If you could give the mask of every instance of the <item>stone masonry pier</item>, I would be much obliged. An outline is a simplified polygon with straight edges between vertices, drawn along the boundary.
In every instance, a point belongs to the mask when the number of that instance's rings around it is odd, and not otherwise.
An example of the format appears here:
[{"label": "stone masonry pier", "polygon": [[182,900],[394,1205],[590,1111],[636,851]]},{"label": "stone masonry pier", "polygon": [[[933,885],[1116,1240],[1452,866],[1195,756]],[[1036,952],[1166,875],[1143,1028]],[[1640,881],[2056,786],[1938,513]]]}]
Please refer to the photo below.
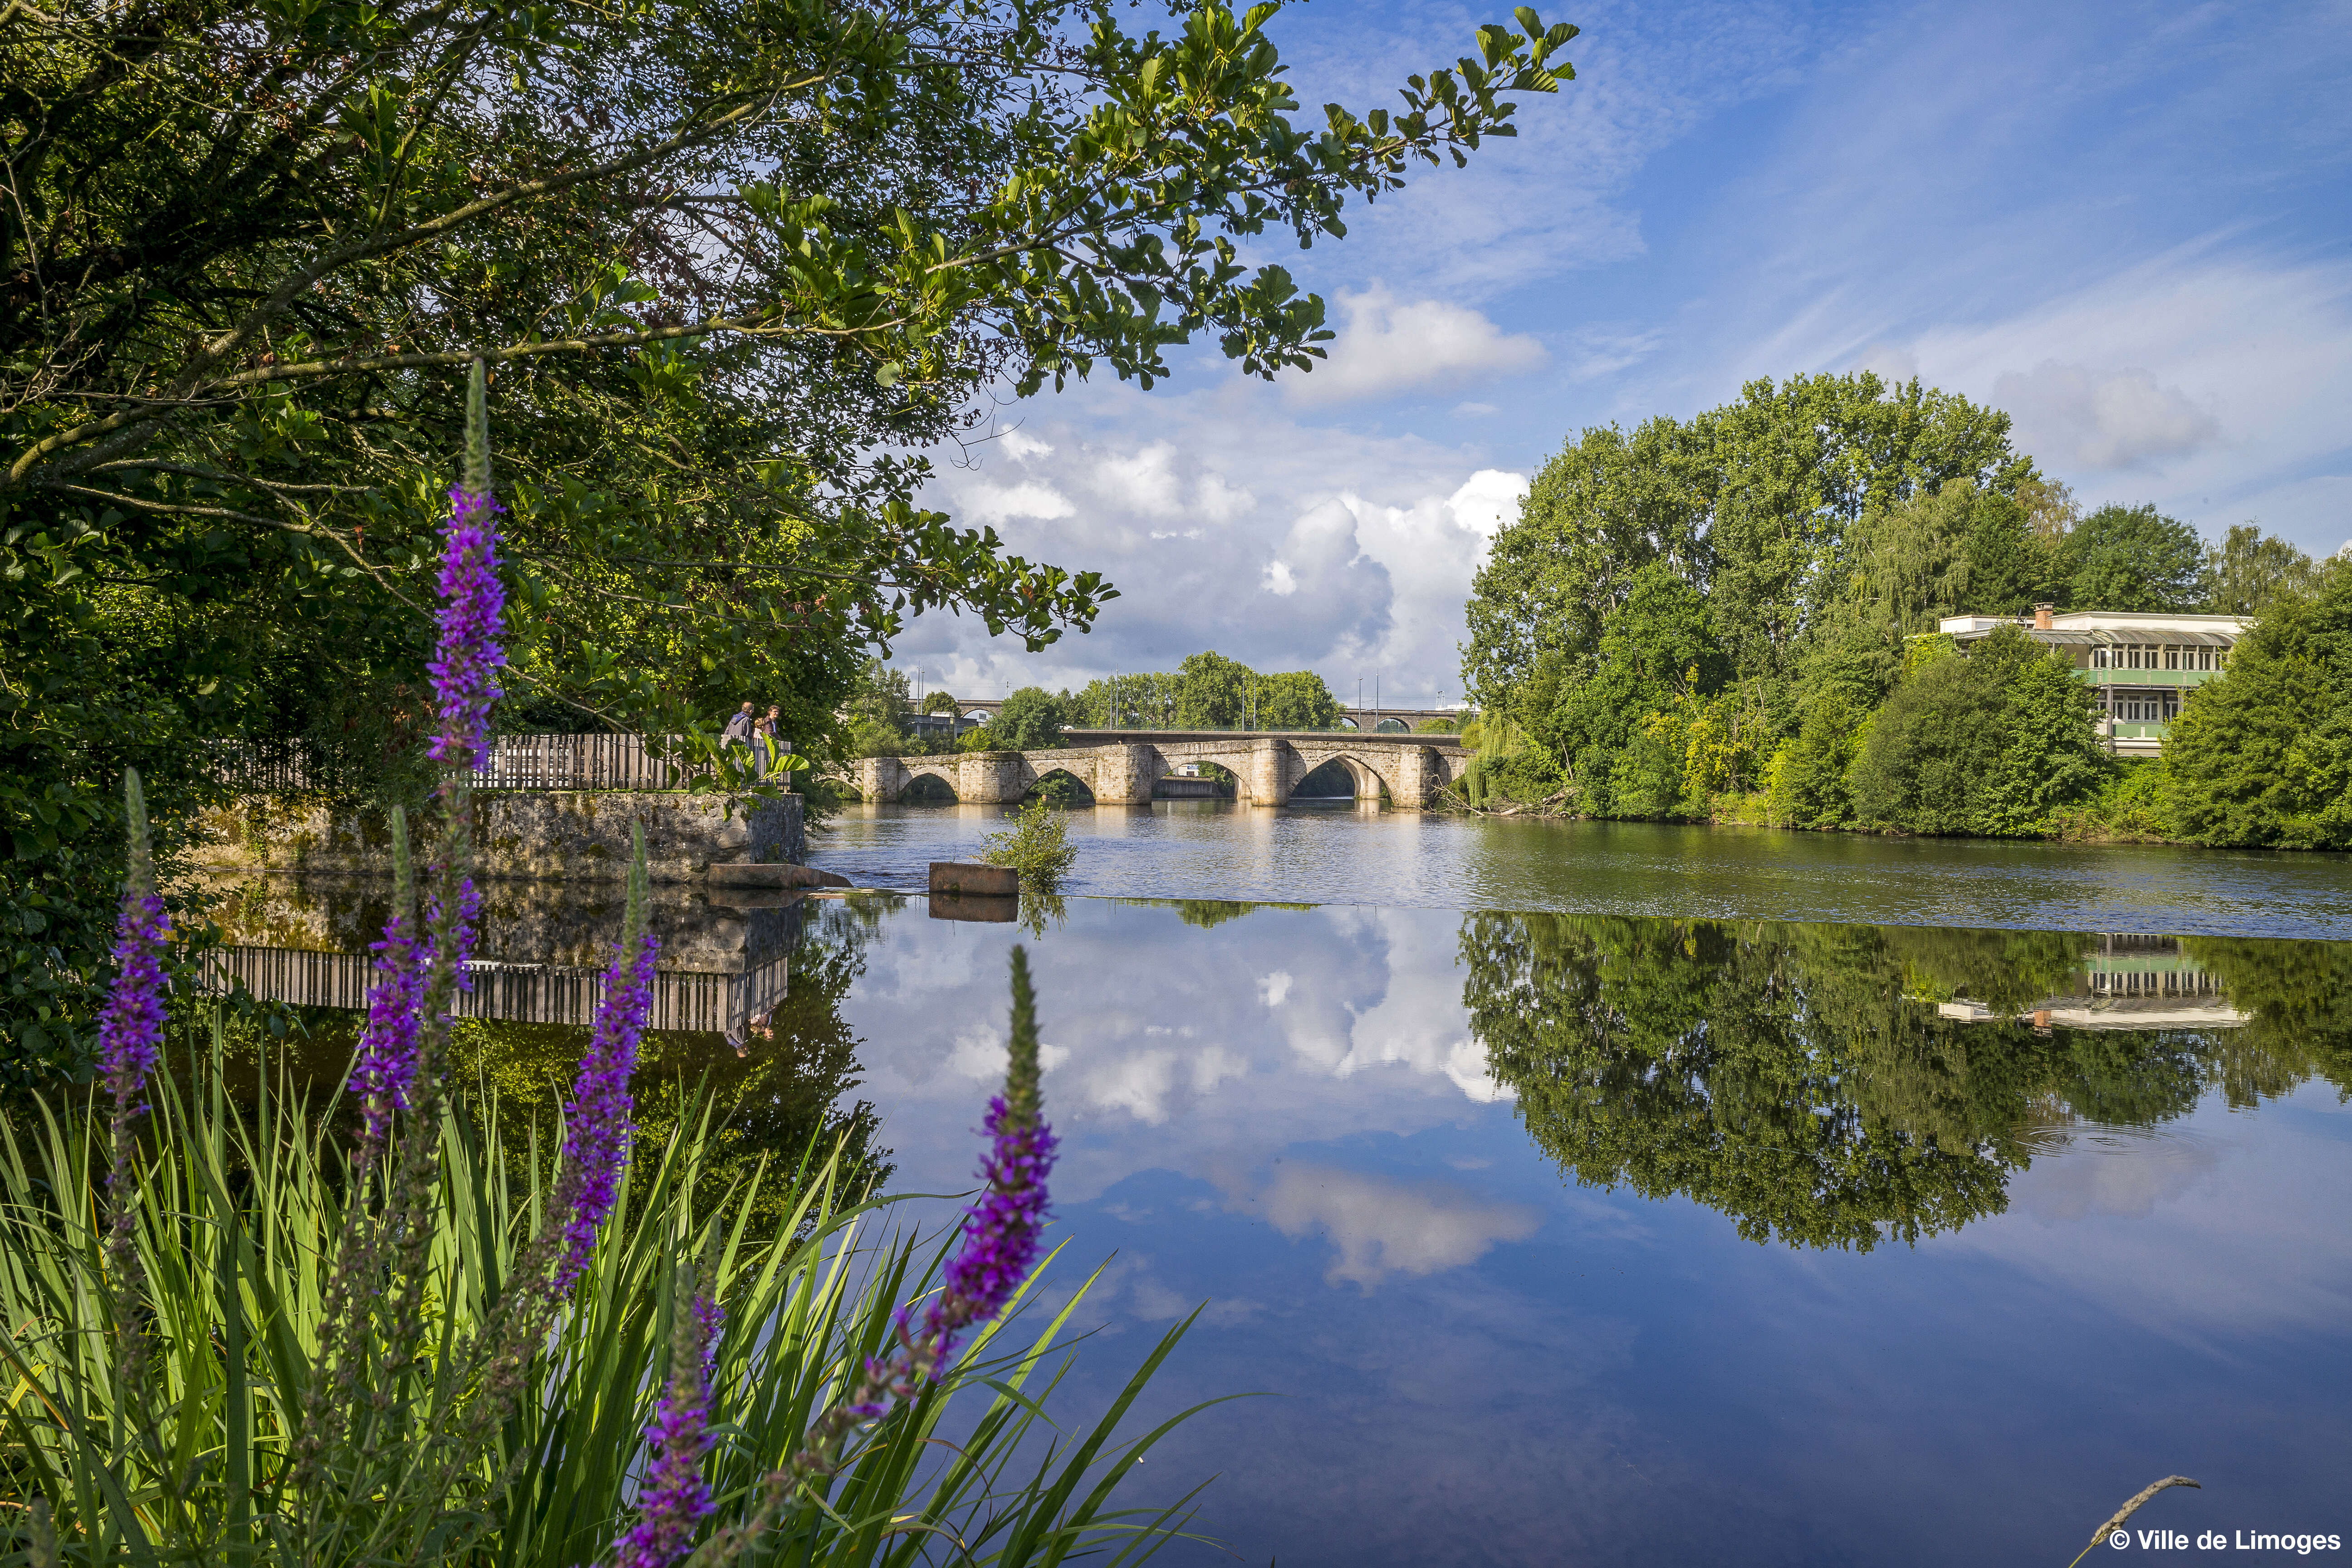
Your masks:
[{"label": "stone masonry pier", "polygon": [[1015,803],[1053,773],[1066,773],[1087,786],[1098,805],[1147,804],[1153,798],[1155,782],[1188,763],[1213,763],[1234,775],[1240,804],[1285,805],[1300,780],[1337,761],[1350,773],[1359,799],[1376,799],[1383,790],[1398,809],[1427,810],[1466,767],[1472,752],[1454,735],[1334,731],[1066,731],[1066,747],[1034,751],[995,751],[856,761],[849,782],[866,803],[894,803],[919,778],[938,779],[964,805]]}]

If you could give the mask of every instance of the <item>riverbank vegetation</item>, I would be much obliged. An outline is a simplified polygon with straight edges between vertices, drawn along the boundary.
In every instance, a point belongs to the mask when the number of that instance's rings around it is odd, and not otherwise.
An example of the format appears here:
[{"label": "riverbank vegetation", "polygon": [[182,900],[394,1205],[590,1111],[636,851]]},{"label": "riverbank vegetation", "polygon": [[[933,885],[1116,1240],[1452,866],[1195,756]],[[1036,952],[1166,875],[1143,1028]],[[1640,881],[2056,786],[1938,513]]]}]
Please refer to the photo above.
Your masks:
[{"label": "riverbank vegetation", "polygon": [[[2207,549],[2194,529],[2146,505],[2084,509],[2011,447],[2007,415],[1919,384],[1889,385],[1865,374],[1751,383],[1739,401],[1693,418],[1586,431],[1544,468],[1474,584],[1465,669],[1491,732],[1455,795],[1466,806],[1556,810],[1604,817],[1766,823],[1796,827],[2019,837],[2141,837],[2305,847],[2352,843],[2352,758],[2334,742],[2331,672],[2352,664],[2340,611],[2345,573],[2246,524]],[[2190,694],[2160,763],[2117,760],[2100,740],[2093,695],[2059,657],[2020,634],[1996,633],[1965,652],[1935,628],[1945,615],[2020,615],[2036,605],[2125,612],[2240,614],[2258,620],[2228,672]]]},{"label": "riverbank vegetation", "polygon": [[[1181,1524],[1181,1510],[1119,1508],[1115,1490],[1168,1427],[1125,1434],[1118,1423],[1187,1325],[1164,1336],[1096,1423],[1063,1433],[1038,1467],[1072,1308],[977,1321],[936,1367],[850,1421],[826,1424],[877,1357],[885,1359],[957,1262],[888,1221],[836,1143],[818,1142],[746,1167],[730,1159],[707,1099],[636,1136],[610,1210],[542,1310],[534,1277],[579,1194],[580,1105],[530,1134],[494,1094],[459,1091],[398,1132],[372,1173],[360,1166],[347,1121],[267,1070],[257,1100],[226,1093],[218,1049],[189,1060],[158,1059],[141,1093],[146,1127],[126,1160],[108,1152],[108,1115],[79,1093],[13,1114],[0,1173],[0,1221],[12,1261],[0,1289],[14,1331],[0,1354],[20,1394],[6,1406],[13,1507],[0,1517],[0,1548],[37,1565],[196,1561],[247,1563],[474,1561],[673,1568],[707,1540],[718,1563],[784,1550],[797,1562],[878,1565],[913,1539],[950,1538],[1044,1561],[1081,1551],[1133,1552]],[[1030,1251],[995,1260],[1005,1310],[1027,1300]],[[518,1298],[537,1314],[519,1342],[510,1321]]]},{"label": "riverbank vegetation", "polygon": [[82,1057],[123,840],[116,785],[126,764],[150,777],[166,868],[193,812],[237,788],[225,742],[258,742],[296,755],[312,787],[373,799],[429,786],[410,765],[425,724],[435,545],[471,360],[485,361],[499,415],[512,632],[501,726],[707,736],[745,698],[782,707],[781,731],[821,762],[839,754],[860,660],[921,611],[962,612],[1035,649],[1089,626],[1114,590],[1092,572],[1029,561],[923,503],[927,448],[987,419],[997,402],[1105,373],[1150,387],[1172,373],[1168,352],[1205,333],[1252,375],[1307,370],[1324,355],[1324,306],[1280,266],[1243,260],[1265,236],[1338,239],[1344,210],[1502,136],[1574,28],[1480,29],[1473,58],[1410,79],[1397,110],[1319,111],[1303,127],[1265,17],[1208,3],[1147,34],[1077,0],[917,0],[879,10],[739,0],[477,8],[221,0],[194,15],[7,9],[0,27],[0,153],[13,195],[0,220],[0,1032],[66,1064]]}]

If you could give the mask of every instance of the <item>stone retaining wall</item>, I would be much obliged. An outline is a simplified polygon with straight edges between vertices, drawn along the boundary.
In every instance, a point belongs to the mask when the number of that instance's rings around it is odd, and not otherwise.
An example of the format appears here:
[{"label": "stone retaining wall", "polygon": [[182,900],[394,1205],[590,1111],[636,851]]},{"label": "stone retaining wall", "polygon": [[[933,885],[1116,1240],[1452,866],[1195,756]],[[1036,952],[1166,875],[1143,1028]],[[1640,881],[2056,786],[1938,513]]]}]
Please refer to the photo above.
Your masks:
[{"label": "stone retaining wall", "polygon": [[[743,802],[715,795],[668,792],[483,791],[472,796],[478,878],[615,882],[624,879],[631,854],[631,823],[645,823],[650,877],[656,883],[698,879],[714,862],[805,862],[805,841],[800,796],[748,810]],[[276,797],[251,796],[199,818],[207,840],[192,859],[206,870],[388,875],[391,869],[389,816],[382,808],[335,808],[293,804]]]}]

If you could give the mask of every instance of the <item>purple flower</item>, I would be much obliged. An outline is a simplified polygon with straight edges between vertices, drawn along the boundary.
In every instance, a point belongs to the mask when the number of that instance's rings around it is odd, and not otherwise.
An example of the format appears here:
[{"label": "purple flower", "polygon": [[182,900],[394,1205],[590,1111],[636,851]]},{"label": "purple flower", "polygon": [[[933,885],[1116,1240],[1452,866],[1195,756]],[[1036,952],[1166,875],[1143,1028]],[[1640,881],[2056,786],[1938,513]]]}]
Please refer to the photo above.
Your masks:
[{"label": "purple flower", "polygon": [[142,1095],[147,1079],[156,1064],[164,1016],[165,979],[161,957],[171,929],[163,900],[152,892],[127,891],[118,923],[118,939],[112,952],[119,973],[100,1017],[100,1066],[121,1115],[134,1116],[142,1109]]},{"label": "purple flower", "polygon": [[688,1323],[682,1323],[670,1373],[655,1424],[644,1430],[655,1451],[638,1502],[640,1519],[616,1546],[617,1568],[672,1568],[688,1554],[696,1527],[716,1510],[701,1464],[712,1443],[709,1425],[715,1352],[722,1314],[708,1292],[697,1292],[691,1302],[692,1344],[687,1343]]},{"label": "purple flower", "polygon": [[369,1011],[352,1075],[352,1089],[364,1096],[364,1147],[373,1150],[384,1144],[393,1112],[411,1109],[411,1092],[419,1058],[421,1014],[426,955],[406,909],[394,913],[385,927],[383,940],[373,944],[378,977],[369,994]]},{"label": "purple flower", "polygon": [[613,1209],[633,1127],[630,1082],[636,1065],[638,1043],[651,1010],[658,939],[640,929],[620,945],[607,975],[588,1051],[582,1059],[566,1112],[567,1127],[562,1198],[566,1218],[552,1284],[559,1293],[569,1289],[585,1268],[602,1225]]},{"label": "purple flower", "polygon": [[1056,1140],[1042,1120],[1019,1117],[1000,1095],[992,1099],[983,1130],[993,1141],[979,1172],[986,1190],[965,1215],[957,1250],[945,1265],[944,1289],[926,1312],[925,1329],[943,1362],[961,1329],[1000,1314],[1034,1265],[1049,1205],[1047,1180],[1055,1158]]},{"label": "purple flower", "polygon": [[485,487],[477,490],[462,484],[450,490],[452,514],[445,530],[440,589],[444,599],[436,652],[430,668],[442,724],[431,745],[431,756],[440,763],[478,770],[482,764],[489,708],[501,694],[496,673],[506,662],[500,640],[505,594],[497,574],[498,516],[504,510]]},{"label": "purple flower", "polygon": [[1034,994],[1024,949],[1016,945],[1011,952],[1013,1006],[1005,1090],[992,1100],[983,1129],[993,1141],[980,1171],[986,1189],[962,1217],[956,1250],[945,1264],[943,1288],[916,1326],[910,1305],[894,1313],[897,1343],[887,1356],[866,1359],[857,1380],[810,1426],[805,1447],[789,1461],[789,1471],[803,1477],[833,1473],[839,1447],[854,1425],[887,1415],[887,1399],[915,1399],[939,1377],[962,1329],[1001,1314],[1034,1265],[1049,1205],[1048,1182],[1057,1142],[1041,1114],[1041,1066]]}]

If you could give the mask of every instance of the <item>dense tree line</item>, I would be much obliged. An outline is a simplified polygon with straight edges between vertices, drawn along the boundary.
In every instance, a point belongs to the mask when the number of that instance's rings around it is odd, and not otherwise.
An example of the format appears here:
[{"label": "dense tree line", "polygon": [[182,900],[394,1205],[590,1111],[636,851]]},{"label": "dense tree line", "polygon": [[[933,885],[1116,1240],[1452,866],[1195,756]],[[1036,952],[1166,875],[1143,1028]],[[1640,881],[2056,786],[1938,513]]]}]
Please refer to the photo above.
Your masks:
[{"label": "dense tree line", "polygon": [[[1177,670],[1098,678],[1076,692],[1025,686],[1010,693],[991,721],[964,733],[958,743],[964,749],[1034,750],[1059,746],[1064,730],[1120,728],[1322,730],[1336,725],[1342,709],[1320,676],[1309,671],[1262,673],[1212,650],[1186,657]],[[909,733],[905,678],[877,663],[870,666],[853,704],[855,755],[909,754],[932,743]],[[953,711],[954,699],[940,695],[929,704],[937,711]]]},{"label": "dense tree line", "polygon": [[1480,28],[1472,56],[1412,78],[1395,111],[1328,108],[1304,124],[1259,9],[1202,3],[1147,34],[1100,0],[644,0],[450,7],[415,0],[197,0],[170,8],[11,5],[0,12],[0,1027],[32,1058],[73,1058],[120,875],[120,771],[138,764],[169,829],[225,789],[223,738],[293,747],[319,789],[362,799],[408,790],[434,592],[433,538],[453,473],[465,364],[488,361],[511,606],[509,724],[681,733],[711,726],[744,695],[777,704],[803,749],[835,747],[862,656],[920,611],[951,608],[1038,647],[1089,624],[1113,591],[1094,574],[1026,561],[922,503],[923,448],[957,437],[994,403],[1104,371],[1150,386],[1171,373],[1166,351],[1206,333],[1252,374],[1309,368],[1323,355],[1323,303],[1243,247],[1343,235],[1342,210],[1510,132],[1517,98],[1558,86],[1547,63],[1573,27]]},{"label": "dense tree line", "polygon": [[[2315,795],[2342,784],[2316,739],[2295,752],[2305,799],[2234,812],[2194,805],[2212,789],[2186,782],[2202,760],[2156,770],[2113,760],[2099,742],[2094,697],[2060,655],[2011,633],[1960,648],[1935,634],[1938,618],[1956,614],[2020,615],[2035,605],[2122,612],[2251,614],[2313,628],[2281,666],[2269,632],[2256,637],[2246,679],[2226,676],[2189,700],[2189,757],[2227,709],[2231,753],[2252,710],[2303,714],[2333,621],[2288,609],[2332,592],[2333,576],[2289,543],[2245,524],[2209,549],[2194,528],[2145,505],[2083,509],[2010,446],[2008,416],[1917,384],[1892,387],[1866,374],[1750,384],[1740,401],[1694,418],[1586,431],[1540,471],[1517,521],[1502,531],[1473,588],[1465,668],[1491,738],[1465,789],[1476,799],[1553,800],[1591,816],[1705,820],[1726,816],[1803,826],[2032,836],[2114,825],[2218,842],[2344,842]],[[2263,811],[2302,826],[2249,826]]]}]

